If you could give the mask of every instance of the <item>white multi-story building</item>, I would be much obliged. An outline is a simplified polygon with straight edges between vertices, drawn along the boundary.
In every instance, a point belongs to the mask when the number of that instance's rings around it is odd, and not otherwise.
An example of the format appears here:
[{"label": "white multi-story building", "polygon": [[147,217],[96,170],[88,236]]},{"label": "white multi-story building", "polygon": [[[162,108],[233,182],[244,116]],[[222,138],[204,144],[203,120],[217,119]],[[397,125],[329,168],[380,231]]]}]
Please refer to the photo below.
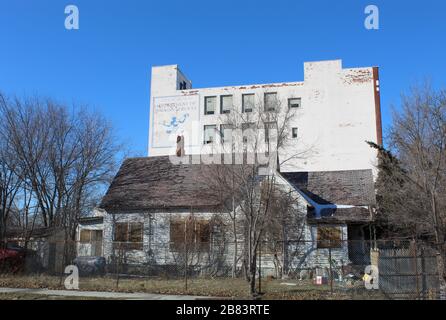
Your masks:
[{"label": "white multi-story building", "polygon": [[310,171],[330,171],[368,169],[373,169],[376,164],[376,151],[367,145],[366,140],[382,144],[378,67],[343,68],[341,59],[332,61],[308,62],[304,64],[304,81],[294,82],[206,88],[192,88],[192,82],[182,73],[177,65],[152,67],[149,137],[149,156],[175,155],[176,139],[179,134],[184,136],[186,154],[201,154],[209,152],[209,143],[219,144],[218,131],[223,132],[225,120],[231,112],[248,113],[253,111],[253,105],[266,104],[268,99],[273,98],[280,102],[282,109],[293,108],[295,115],[289,123],[289,143],[279,153],[282,158],[288,158],[295,154],[306,154],[288,162],[281,168],[281,172]]}]

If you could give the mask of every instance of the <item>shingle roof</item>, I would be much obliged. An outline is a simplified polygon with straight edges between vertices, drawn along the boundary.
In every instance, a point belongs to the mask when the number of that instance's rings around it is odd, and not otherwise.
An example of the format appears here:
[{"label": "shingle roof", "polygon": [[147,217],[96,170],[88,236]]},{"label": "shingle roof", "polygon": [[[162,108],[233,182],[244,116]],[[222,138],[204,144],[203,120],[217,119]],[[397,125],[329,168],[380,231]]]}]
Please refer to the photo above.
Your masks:
[{"label": "shingle roof", "polygon": [[320,204],[338,204],[360,206],[374,205],[376,201],[375,196],[372,170],[350,170],[346,171],[329,171],[307,172],[303,172],[281,173],[292,185],[298,188],[313,200]]},{"label": "shingle roof", "polygon": [[310,223],[363,223],[370,222],[372,219],[370,212],[368,208],[360,207],[352,207],[350,208],[337,208],[323,209],[321,213],[321,217],[317,218],[314,213],[314,210],[309,210],[307,216],[309,224]]},{"label": "shingle roof", "polygon": [[206,182],[206,177],[211,175],[211,170],[215,170],[216,166],[225,166],[214,164],[210,165],[198,164],[172,164],[168,155],[158,157],[132,158],[125,160],[120,169],[102,200],[100,207],[110,212],[125,212],[172,208],[179,208],[188,209],[192,208],[215,209],[222,207],[221,195],[216,195],[216,190],[212,190]]}]

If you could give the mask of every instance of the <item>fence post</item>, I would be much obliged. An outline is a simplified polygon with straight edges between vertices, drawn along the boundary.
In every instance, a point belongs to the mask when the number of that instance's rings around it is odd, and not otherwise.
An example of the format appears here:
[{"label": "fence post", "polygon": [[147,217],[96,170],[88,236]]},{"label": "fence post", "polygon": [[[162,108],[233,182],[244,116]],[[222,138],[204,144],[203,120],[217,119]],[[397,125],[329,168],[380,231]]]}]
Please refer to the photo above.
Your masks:
[{"label": "fence post", "polygon": [[187,275],[188,277],[187,269],[188,265],[187,242],[187,223],[188,219],[185,219],[184,236],[184,241],[185,259],[184,265],[185,271],[184,269],[185,286],[185,290],[187,294],[188,286],[188,280]]},{"label": "fence post", "polygon": [[116,249],[113,248],[115,256],[116,261],[116,265],[115,269],[116,273],[116,289],[120,288],[119,287],[119,272],[121,256],[122,247],[122,243],[119,242],[118,245],[118,253],[116,256]]},{"label": "fence post", "polygon": [[330,291],[332,295],[333,293],[333,281],[332,264],[331,246],[331,240],[329,240],[329,267],[330,285]]},{"label": "fence post", "polygon": [[416,284],[417,296],[419,300],[420,298],[419,279],[418,266],[418,259],[417,244],[416,239],[413,240],[414,252],[414,258],[415,268],[416,280]]},{"label": "fence post", "polygon": [[258,248],[259,252],[259,294],[261,294],[261,245],[262,241],[260,239],[259,244],[259,250]]}]

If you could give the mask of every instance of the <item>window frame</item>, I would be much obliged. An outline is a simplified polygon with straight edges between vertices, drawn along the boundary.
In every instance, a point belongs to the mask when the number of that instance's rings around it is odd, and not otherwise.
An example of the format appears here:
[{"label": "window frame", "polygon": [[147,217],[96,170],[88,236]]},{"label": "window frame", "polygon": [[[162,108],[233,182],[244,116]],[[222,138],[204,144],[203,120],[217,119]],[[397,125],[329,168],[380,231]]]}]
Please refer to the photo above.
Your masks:
[{"label": "window frame", "polygon": [[[83,244],[87,244],[101,241],[102,243],[103,237],[103,230],[97,229],[91,229],[83,228],[80,230],[79,239],[79,243]],[[88,242],[82,235],[88,232]],[[100,235],[99,240],[98,237],[99,233]]]},{"label": "window frame", "polygon": [[274,95],[275,97],[275,101],[278,101],[277,94],[277,92],[265,92],[264,95],[264,111],[267,112],[272,112],[276,111],[276,107],[268,107],[267,104],[267,98],[265,97]]},{"label": "window frame", "polygon": [[[221,95],[220,98],[220,114],[230,114],[233,107],[233,95]],[[224,98],[228,98],[231,97],[231,102],[232,100],[231,106],[226,110],[223,109],[223,100]]]},{"label": "window frame", "polygon": [[[293,109],[300,109],[302,105],[302,99],[300,97],[297,97],[293,98],[288,98],[288,108]],[[291,103],[292,100],[299,100],[299,102],[298,106],[293,106]]]},{"label": "window frame", "polygon": [[[137,222],[127,221],[125,222],[117,222],[114,224],[113,235],[113,243],[115,249],[134,250],[139,250],[139,251],[143,250],[144,234],[144,222]],[[117,236],[118,228],[124,227],[125,225],[125,235],[124,240]],[[133,241],[134,236],[133,232],[136,225],[138,226],[135,230],[140,229],[140,233],[137,237],[139,241]],[[119,235],[120,236],[123,234]]]},{"label": "window frame", "polygon": [[[204,125],[203,128],[203,145],[211,144],[215,143],[217,127],[217,125],[215,124],[211,125]],[[206,128],[209,127],[213,127],[213,132],[214,132],[213,136],[213,140],[211,141],[206,141]]]},{"label": "window frame", "polygon": [[[192,245],[197,249],[201,252],[206,252],[210,250],[212,238],[212,221],[207,219],[193,219],[188,221],[189,217],[178,217],[176,218],[170,219],[169,226],[169,250],[172,252],[179,252],[184,251],[186,242]],[[184,228],[186,224],[186,230],[187,234],[185,234]]]},{"label": "window frame", "polygon": [[[253,93],[244,93],[246,94],[242,94],[242,113],[249,113],[253,112],[254,107],[255,103],[255,94]],[[249,97],[247,96],[252,96],[252,104],[251,108],[246,109],[245,101],[245,97]]]},{"label": "window frame", "polygon": [[[298,127],[292,127],[291,132],[291,138],[293,139],[297,139],[298,137]],[[296,135],[294,135],[294,129],[296,132],[295,131]]]},{"label": "window frame", "polygon": [[[217,108],[217,96],[205,96],[204,99],[204,115],[212,115],[216,114]],[[208,99],[214,99],[214,110],[212,111],[208,111]]]},{"label": "window frame", "polygon": [[226,127],[226,129],[230,129],[233,130],[233,125],[229,124],[220,124],[220,132],[219,130],[220,136],[220,140],[221,144],[224,144],[225,140],[223,139],[225,139],[224,132],[225,128],[223,127]]}]

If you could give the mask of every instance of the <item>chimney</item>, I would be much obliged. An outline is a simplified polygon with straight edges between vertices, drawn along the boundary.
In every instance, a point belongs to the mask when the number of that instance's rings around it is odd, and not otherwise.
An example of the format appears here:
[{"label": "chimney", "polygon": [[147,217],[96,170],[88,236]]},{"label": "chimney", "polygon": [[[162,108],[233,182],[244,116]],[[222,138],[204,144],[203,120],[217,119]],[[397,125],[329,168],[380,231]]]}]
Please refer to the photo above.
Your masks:
[{"label": "chimney", "polygon": [[177,157],[181,157],[185,155],[184,144],[184,137],[182,134],[181,136],[177,136],[177,144],[176,153]]}]

